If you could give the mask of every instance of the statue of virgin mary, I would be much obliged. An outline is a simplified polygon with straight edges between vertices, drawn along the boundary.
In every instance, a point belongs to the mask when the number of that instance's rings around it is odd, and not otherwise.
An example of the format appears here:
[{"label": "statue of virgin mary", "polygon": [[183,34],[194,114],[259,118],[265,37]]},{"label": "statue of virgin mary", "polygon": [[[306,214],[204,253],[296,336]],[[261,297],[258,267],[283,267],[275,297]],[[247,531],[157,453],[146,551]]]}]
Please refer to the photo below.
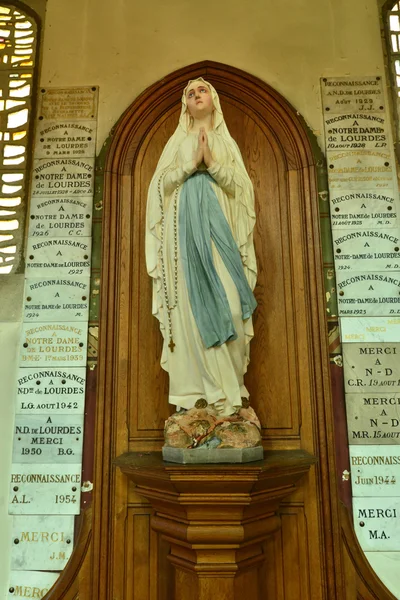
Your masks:
[{"label": "statue of virgin mary", "polygon": [[164,341],[160,365],[170,374],[169,401],[177,410],[210,407],[223,417],[236,413],[243,405],[247,407],[249,395],[243,380],[249,361],[249,344],[253,336],[252,314],[256,307],[253,291],[256,281],[256,264],[253,240],[255,222],[254,191],[239,149],[227,128],[216,91],[211,84],[200,78],[189,82],[182,95],[182,107],[178,126],[164,148],[149,187],[147,205],[146,242],[146,261],[148,273],[153,279],[153,314],[159,321]]}]

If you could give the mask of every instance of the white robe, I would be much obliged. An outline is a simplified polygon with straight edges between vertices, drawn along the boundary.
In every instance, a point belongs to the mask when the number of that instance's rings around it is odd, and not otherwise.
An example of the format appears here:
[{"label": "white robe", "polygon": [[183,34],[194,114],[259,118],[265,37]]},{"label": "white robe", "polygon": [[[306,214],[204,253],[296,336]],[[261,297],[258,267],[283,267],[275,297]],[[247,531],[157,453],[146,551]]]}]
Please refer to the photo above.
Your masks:
[{"label": "white robe", "polygon": [[[198,144],[198,134],[190,133],[180,137],[180,143],[169,166],[165,168],[165,155],[161,159],[149,189],[147,212],[146,253],[148,272],[153,278],[153,314],[159,319],[161,332],[164,338],[161,365],[170,375],[169,403],[187,409],[194,407],[197,400],[204,399],[210,404],[218,402],[219,412],[223,415],[230,415],[242,404],[241,399],[249,396],[243,380],[249,361],[249,343],[253,335],[252,318],[243,321],[238,291],[219,254],[213,244],[214,264],[227,296],[238,338],[217,347],[206,348],[201,338],[191,308],[179,248],[179,203],[183,182],[196,170],[193,158]],[[215,181],[214,190],[241,253],[244,271],[251,288],[254,289],[256,278],[256,266],[253,241],[253,231],[255,222],[253,190],[239,151],[234,141],[211,131],[207,136],[215,163],[208,171]],[[177,282],[178,302],[176,307],[171,310],[172,334],[175,345],[173,353],[169,346],[168,316],[165,307],[161,270],[161,214],[159,208],[158,184],[162,193],[165,219],[164,230],[164,259],[169,301],[171,306],[174,296],[174,193],[178,186],[177,203],[178,277]]]}]

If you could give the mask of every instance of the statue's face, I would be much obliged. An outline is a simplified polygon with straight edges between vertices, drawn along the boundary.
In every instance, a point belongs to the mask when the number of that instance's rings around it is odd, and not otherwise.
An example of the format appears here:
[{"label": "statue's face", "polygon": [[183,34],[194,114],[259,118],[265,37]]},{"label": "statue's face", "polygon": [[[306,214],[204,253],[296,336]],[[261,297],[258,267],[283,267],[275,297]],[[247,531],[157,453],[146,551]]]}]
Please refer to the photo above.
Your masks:
[{"label": "statue's face", "polygon": [[213,103],[210,89],[201,81],[193,81],[190,85],[186,93],[187,106],[191,116],[195,119],[203,118],[211,114],[213,110]]}]

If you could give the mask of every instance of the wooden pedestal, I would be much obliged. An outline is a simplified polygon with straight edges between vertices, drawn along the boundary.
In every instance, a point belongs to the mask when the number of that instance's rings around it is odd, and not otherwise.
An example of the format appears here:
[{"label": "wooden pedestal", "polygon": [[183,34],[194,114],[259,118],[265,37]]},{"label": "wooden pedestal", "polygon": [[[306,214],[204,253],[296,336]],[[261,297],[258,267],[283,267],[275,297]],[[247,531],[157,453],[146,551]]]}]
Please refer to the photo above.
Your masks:
[{"label": "wooden pedestal", "polygon": [[125,475],[136,484],[136,491],[150,502],[154,511],[151,523],[154,530],[158,532],[171,544],[170,559],[175,568],[175,600],[260,600],[258,571],[264,560],[262,545],[264,540],[280,527],[279,506],[283,498],[294,491],[296,483],[308,470],[315,461],[314,457],[303,451],[267,452],[263,461],[244,464],[186,465],[162,462],[161,453],[128,453],[121,456],[115,461]]}]

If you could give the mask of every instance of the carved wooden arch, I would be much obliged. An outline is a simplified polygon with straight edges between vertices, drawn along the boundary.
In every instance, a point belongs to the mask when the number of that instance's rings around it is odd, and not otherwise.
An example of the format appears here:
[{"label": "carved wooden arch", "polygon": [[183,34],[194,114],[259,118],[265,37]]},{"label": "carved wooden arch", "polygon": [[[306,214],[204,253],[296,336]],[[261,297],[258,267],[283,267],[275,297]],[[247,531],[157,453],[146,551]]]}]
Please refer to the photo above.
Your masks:
[{"label": "carved wooden arch", "polygon": [[[301,492],[286,506],[282,519],[282,537],[265,547],[267,562],[275,572],[265,578],[265,597],[280,600],[334,600],[356,600],[358,588],[356,572],[368,572],[366,560],[355,544],[349,553],[353,571],[349,591],[342,575],[341,556],[342,551],[335,476],[334,445],[319,229],[319,220],[314,158],[303,120],[282,96],[263,82],[243,71],[217,63],[206,61],[180,69],[150,87],[132,103],[113,130],[105,168],[99,363],[95,435],[95,465],[92,534],[90,528],[90,511],[86,513],[76,549],[70,562],[48,597],[55,599],[106,600],[173,600],[166,542],[156,540],[148,525],[150,510],[128,485],[123,475],[112,466],[114,458],[129,450],[152,450],[161,448],[162,430],[148,428],[143,436],[136,424],[146,410],[132,392],[133,370],[136,378],[147,376],[152,383],[159,370],[158,357],[144,370],[139,357],[156,338],[151,331],[138,349],[138,330],[141,325],[133,298],[149,302],[146,276],[143,272],[143,249],[139,222],[143,217],[146,190],[141,177],[142,169],[148,179],[150,166],[145,167],[150,145],[155,145],[155,161],[177,120],[181,94],[187,80],[199,76],[211,81],[218,91],[228,125],[240,147],[248,168],[254,158],[248,154],[243,127],[236,127],[235,119],[239,111],[256,142],[259,129],[267,134],[273,167],[285,175],[273,182],[285,204],[278,207],[288,225],[280,248],[283,258],[285,286],[281,309],[273,314],[273,320],[282,324],[281,313],[286,315],[286,340],[278,340],[285,348],[293,380],[291,404],[281,397],[275,403],[292,412],[283,428],[261,405],[255,407],[265,422],[265,445],[266,449],[303,448],[317,455],[320,462]],[[264,324],[259,322],[258,363],[263,363],[263,347],[268,345]],[[264,380],[250,391],[256,400],[270,389]],[[374,577],[374,584],[366,587],[383,593],[365,598],[390,598]],[[156,426],[166,416],[162,411],[153,419]],[[345,537],[355,539],[353,530],[347,525]],[[157,393],[166,394],[163,381]],[[268,165],[260,164],[257,169],[264,171]],[[298,535],[292,537],[293,522]]]},{"label": "carved wooden arch", "polygon": [[[128,597],[124,581],[130,574],[121,575],[117,560],[121,540],[126,539],[124,502],[129,496],[122,475],[111,468],[112,458],[132,449],[141,450],[160,448],[162,435],[152,436],[151,425],[144,436],[130,442],[126,431],[121,436],[121,423],[129,430],[132,408],[129,401],[132,386],[130,369],[141,354],[130,345],[129,330],[133,311],[130,298],[141,282],[139,258],[140,244],[133,253],[132,245],[140,234],[130,209],[136,186],[140,184],[140,167],[155,132],[162,129],[179,109],[181,93],[188,80],[200,76],[210,81],[218,91],[228,125],[243,152],[242,130],[235,131],[235,110],[245,114],[247,126],[256,121],[258,128],[267,132],[277,170],[286,175],[275,182],[283,197],[288,197],[287,206],[281,207],[289,224],[281,251],[287,260],[297,251],[301,256],[287,276],[281,298],[282,304],[292,302],[289,318],[304,325],[299,341],[293,321],[286,324],[286,331],[294,350],[287,352],[296,399],[283,408],[292,414],[287,425],[270,427],[265,440],[265,448],[288,448],[303,447],[319,456],[319,467],[301,501],[309,505],[313,516],[302,515],[312,523],[308,536],[316,537],[318,550],[308,557],[308,565],[318,562],[317,584],[301,583],[315,598],[329,589],[329,598],[335,598],[339,568],[337,527],[333,525],[337,515],[327,348],[324,315],[324,303],[314,158],[304,125],[298,114],[280,94],[253,76],[228,66],[206,61],[176,71],[147,89],[127,110],[114,130],[105,170],[100,346],[98,407],[93,548],[97,568],[93,570],[94,598],[108,598],[107,589],[118,597]],[[152,381],[159,367],[156,359],[153,365],[146,364]],[[260,414],[262,421],[273,420],[273,415]],[[295,289],[300,290],[295,309],[293,294]],[[108,577],[106,586],[100,580],[100,575]],[[283,402],[293,389],[289,385]],[[140,410],[134,416],[140,421]],[[134,323],[133,328],[139,328],[141,323]],[[162,138],[164,144],[170,132]],[[140,193],[147,193],[144,185]]]}]

